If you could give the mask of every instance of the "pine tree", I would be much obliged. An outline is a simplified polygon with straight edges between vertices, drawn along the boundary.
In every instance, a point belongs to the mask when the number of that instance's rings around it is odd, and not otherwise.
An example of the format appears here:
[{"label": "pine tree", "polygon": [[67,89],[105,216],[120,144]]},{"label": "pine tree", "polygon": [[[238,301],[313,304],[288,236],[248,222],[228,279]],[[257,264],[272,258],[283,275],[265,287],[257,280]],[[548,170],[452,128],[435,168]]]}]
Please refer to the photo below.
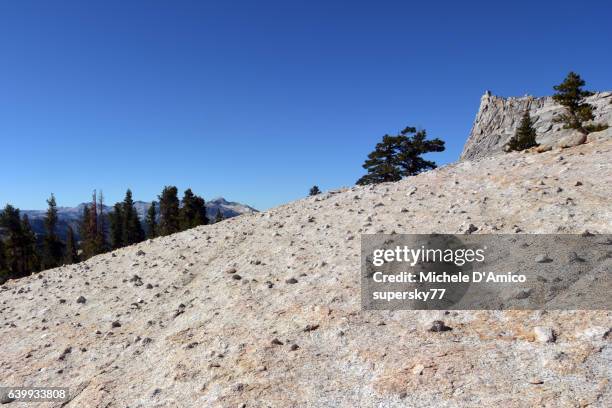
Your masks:
[{"label": "pine tree", "polygon": [[8,266],[6,251],[5,245],[2,239],[0,239],[0,285],[10,278],[10,272]]},{"label": "pine tree", "polygon": [[111,242],[111,246],[114,250],[125,246],[124,233],[124,222],[123,211],[121,203],[116,203],[113,208],[113,209],[109,214],[110,236]]},{"label": "pine tree", "polygon": [[425,129],[417,131],[415,127],[407,127],[396,136],[384,135],[382,142],[378,143],[374,151],[368,155],[363,167],[369,172],[356,182],[362,185],[398,181],[404,177],[416,175],[424,171],[436,168],[435,162],[426,160],[420,156],[426,153],[444,151],[444,141],[437,138],[432,140],[426,140],[427,136]]},{"label": "pine tree", "polygon": [[194,212],[195,216],[192,223],[192,228],[200,225],[207,225],[209,222],[207,215],[205,202],[204,198],[195,195],[193,203]]},{"label": "pine tree", "polygon": [[508,141],[507,146],[508,151],[521,151],[538,145],[536,142],[536,131],[533,126],[532,120],[530,116],[529,111],[525,111],[522,118],[519,126],[516,131],[514,136]]},{"label": "pine tree", "polygon": [[108,244],[106,240],[105,216],[102,211],[103,207],[103,198],[99,203],[95,189],[92,196],[92,202],[83,209],[83,216],[79,228],[81,239],[82,258],[87,259],[93,256],[106,252],[108,248]]},{"label": "pine tree", "polygon": [[185,190],[181,208],[180,209],[180,224],[181,230],[189,229],[200,225],[204,225],[208,224],[208,218],[207,220],[205,201],[201,196],[194,195],[191,189]]},{"label": "pine tree", "polygon": [[57,224],[58,221],[56,199],[52,193],[51,197],[47,200],[48,208],[44,221],[45,229],[45,235],[43,241],[42,268],[45,269],[53,268],[59,266],[62,260],[63,245],[56,232]]},{"label": "pine tree", "polygon": [[104,253],[108,251],[110,246],[107,240],[107,232],[108,234],[106,218],[108,218],[104,212],[104,204],[103,193],[101,189],[99,196],[99,199],[97,207],[98,209],[97,224],[96,233],[96,253],[99,254]]},{"label": "pine tree", "polygon": [[91,236],[90,220],[91,216],[91,211],[89,205],[85,205],[83,208],[83,213],[79,225],[79,232],[81,245],[82,255],[82,259],[87,259],[93,255],[93,246],[92,242],[94,237]]},{"label": "pine tree", "polygon": [[147,212],[146,220],[147,238],[151,239],[157,237],[157,223],[156,204],[153,200]]},{"label": "pine tree", "polygon": [[36,236],[31,227],[28,216],[24,214],[22,217],[21,226],[23,233],[23,262],[25,266],[25,274],[27,275],[40,270],[40,258],[38,253]]},{"label": "pine tree", "polygon": [[189,229],[193,226],[196,215],[195,202],[195,196],[192,191],[189,187],[184,193],[182,201],[182,206],[180,209],[180,229],[185,230]]},{"label": "pine tree", "polygon": [[315,185],[310,189],[309,194],[311,196],[317,195],[321,192],[318,186],[316,185]]},{"label": "pine tree", "polygon": [[7,204],[0,214],[0,226],[6,230],[7,237],[4,245],[5,249],[6,262],[8,271],[8,276],[12,278],[25,275],[26,268],[23,259],[23,245],[24,239],[19,209]]},{"label": "pine tree", "polygon": [[167,235],[175,233],[180,230],[179,217],[179,206],[178,191],[175,186],[165,186],[159,198],[160,213],[159,232],[160,235]]},{"label": "pine tree", "polygon": [[127,189],[125,197],[122,205],[123,223],[123,245],[131,245],[140,242],[144,240],[144,232],[137,213],[132,197],[132,193],[130,189]]},{"label": "pine tree", "polygon": [[224,220],[224,217],[220,209],[218,207],[215,219],[215,223],[220,222]]},{"label": "pine tree", "polygon": [[64,262],[66,265],[73,264],[79,262],[78,250],[74,235],[74,232],[71,226],[67,226],[66,242],[66,246],[64,258]]},{"label": "pine tree", "polygon": [[91,206],[89,213],[88,232],[88,237],[90,238],[89,245],[89,251],[88,258],[96,255],[100,253],[99,248],[98,225],[98,211],[97,194],[95,189],[93,192]]},{"label": "pine tree", "polygon": [[587,91],[582,89],[586,82],[576,73],[570,72],[562,83],[553,87],[558,92],[553,95],[553,99],[558,103],[565,107],[565,113],[555,118],[555,121],[563,123],[565,128],[576,129],[586,134],[587,132],[584,127],[584,123],[594,119],[593,108],[591,104],[584,102],[585,97],[593,95],[593,92]]}]

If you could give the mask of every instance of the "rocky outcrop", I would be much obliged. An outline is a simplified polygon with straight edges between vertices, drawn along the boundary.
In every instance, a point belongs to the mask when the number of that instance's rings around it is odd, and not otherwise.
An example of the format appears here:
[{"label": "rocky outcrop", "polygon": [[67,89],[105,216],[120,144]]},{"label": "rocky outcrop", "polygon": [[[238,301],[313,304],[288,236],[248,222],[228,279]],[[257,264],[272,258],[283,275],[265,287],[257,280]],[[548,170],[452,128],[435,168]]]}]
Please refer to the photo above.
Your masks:
[{"label": "rocky outcrop", "polygon": [[[62,386],[71,388],[66,408],[111,407],[335,407],[607,407],[611,406],[612,319],[609,311],[362,311],[360,297],[360,233],[417,233],[611,233],[612,139],[534,155],[517,153],[448,165],[399,182],[331,191],[260,213],[253,213],[141,243],[84,261],[0,285],[0,384],[16,386]],[[583,282],[598,282],[592,271],[584,271]],[[7,407],[32,406],[14,402]]]},{"label": "rocky outcrop", "polygon": [[[504,146],[515,132],[525,110],[529,110],[537,132],[537,143],[557,148],[560,139],[568,136],[563,130],[561,124],[553,122],[553,118],[563,112],[563,108],[555,102],[550,96],[540,97],[527,96],[518,98],[513,97],[507,98],[495,96],[488,91],[482,96],[478,113],[467,141],[461,155],[461,160],[473,160],[493,155],[502,152]],[[601,92],[590,97],[586,100],[595,107],[594,111],[595,119],[592,123],[604,123],[612,126],[612,92]]]}]

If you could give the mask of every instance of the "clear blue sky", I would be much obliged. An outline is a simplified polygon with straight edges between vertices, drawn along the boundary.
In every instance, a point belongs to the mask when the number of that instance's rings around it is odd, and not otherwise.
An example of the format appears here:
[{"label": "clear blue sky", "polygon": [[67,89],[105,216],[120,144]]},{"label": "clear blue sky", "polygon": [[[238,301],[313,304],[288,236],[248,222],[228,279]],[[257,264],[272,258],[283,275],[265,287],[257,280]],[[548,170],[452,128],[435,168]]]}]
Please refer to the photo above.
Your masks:
[{"label": "clear blue sky", "polygon": [[103,189],[108,204],[120,200],[129,186],[137,199],[152,200],[167,183],[190,188],[207,198],[222,196],[263,209],[304,196],[314,183],[325,190],[353,184],[363,173],[362,162],[384,133],[396,132],[408,125],[426,128],[430,136],[445,139],[448,149],[431,157],[439,163],[450,163],[458,157],[477,110],[481,94],[488,88],[498,95],[548,94],[570,69],[581,73],[592,90],[612,90],[612,7],[610,1],[487,2],[431,1],[126,1],[21,1],[0,2],[0,206],[9,202],[23,209],[45,208],[45,199],[54,191],[60,205],[73,205],[87,200],[94,188]]}]

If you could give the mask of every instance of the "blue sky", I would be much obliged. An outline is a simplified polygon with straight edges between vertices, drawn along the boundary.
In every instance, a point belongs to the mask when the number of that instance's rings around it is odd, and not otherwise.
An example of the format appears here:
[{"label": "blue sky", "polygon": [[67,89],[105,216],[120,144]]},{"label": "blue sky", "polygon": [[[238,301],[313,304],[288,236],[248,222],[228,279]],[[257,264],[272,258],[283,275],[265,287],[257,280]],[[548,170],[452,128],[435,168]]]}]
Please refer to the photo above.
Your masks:
[{"label": "blue sky", "polygon": [[263,209],[302,197],[314,183],[324,190],[351,185],[363,174],[362,162],[383,134],[396,132],[408,125],[426,128],[430,136],[445,139],[447,151],[430,156],[441,165],[457,159],[477,111],[480,97],[487,88],[500,95],[548,94],[570,69],[579,72],[592,90],[612,90],[612,5],[607,1],[496,2],[316,1],[103,1],[25,1],[0,2],[0,207],[9,202],[23,209],[45,208],[45,199],[54,191],[60,205],[73,205],[87,200],[94,188],[102,189],[109,204],[121,199],[129,186],[137,199],[152,200],[166,184],[189,187],[206,198],[221,196]]}]

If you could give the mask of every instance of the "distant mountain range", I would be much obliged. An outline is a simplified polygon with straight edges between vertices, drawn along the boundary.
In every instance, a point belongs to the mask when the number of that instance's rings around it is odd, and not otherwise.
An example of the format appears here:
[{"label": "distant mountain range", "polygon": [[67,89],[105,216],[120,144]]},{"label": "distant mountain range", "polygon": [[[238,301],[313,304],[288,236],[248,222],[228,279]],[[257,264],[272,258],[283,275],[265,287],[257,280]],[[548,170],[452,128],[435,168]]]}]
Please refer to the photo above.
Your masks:
[{"label": "distant mountain range", "polygon": [[[228,201],[221,197],[206,202],[207,215],[210,221],[214,222],[218,209],[223,214],[224,218],[230,218],[245,213],[253,213],[259,211],[249,206],[235,202]],[[78,225],[83,212],[84,207],[91,203],[82,203],[74,207],[58,207],[58,223],[57,232],[61,239],[65,239],[67,227],[71,225],[78,239]],[[29,218],[33,231],[37,234],[44,234],[44,218],[46,214],[46,210],[21,210],[21,214],[26,214]],[[143,221],[152,202],[135,201],[134,205],[137,211],[139,218]],[[104,205],[104,213],[107,214],[111,211],[113,207]]]}]

